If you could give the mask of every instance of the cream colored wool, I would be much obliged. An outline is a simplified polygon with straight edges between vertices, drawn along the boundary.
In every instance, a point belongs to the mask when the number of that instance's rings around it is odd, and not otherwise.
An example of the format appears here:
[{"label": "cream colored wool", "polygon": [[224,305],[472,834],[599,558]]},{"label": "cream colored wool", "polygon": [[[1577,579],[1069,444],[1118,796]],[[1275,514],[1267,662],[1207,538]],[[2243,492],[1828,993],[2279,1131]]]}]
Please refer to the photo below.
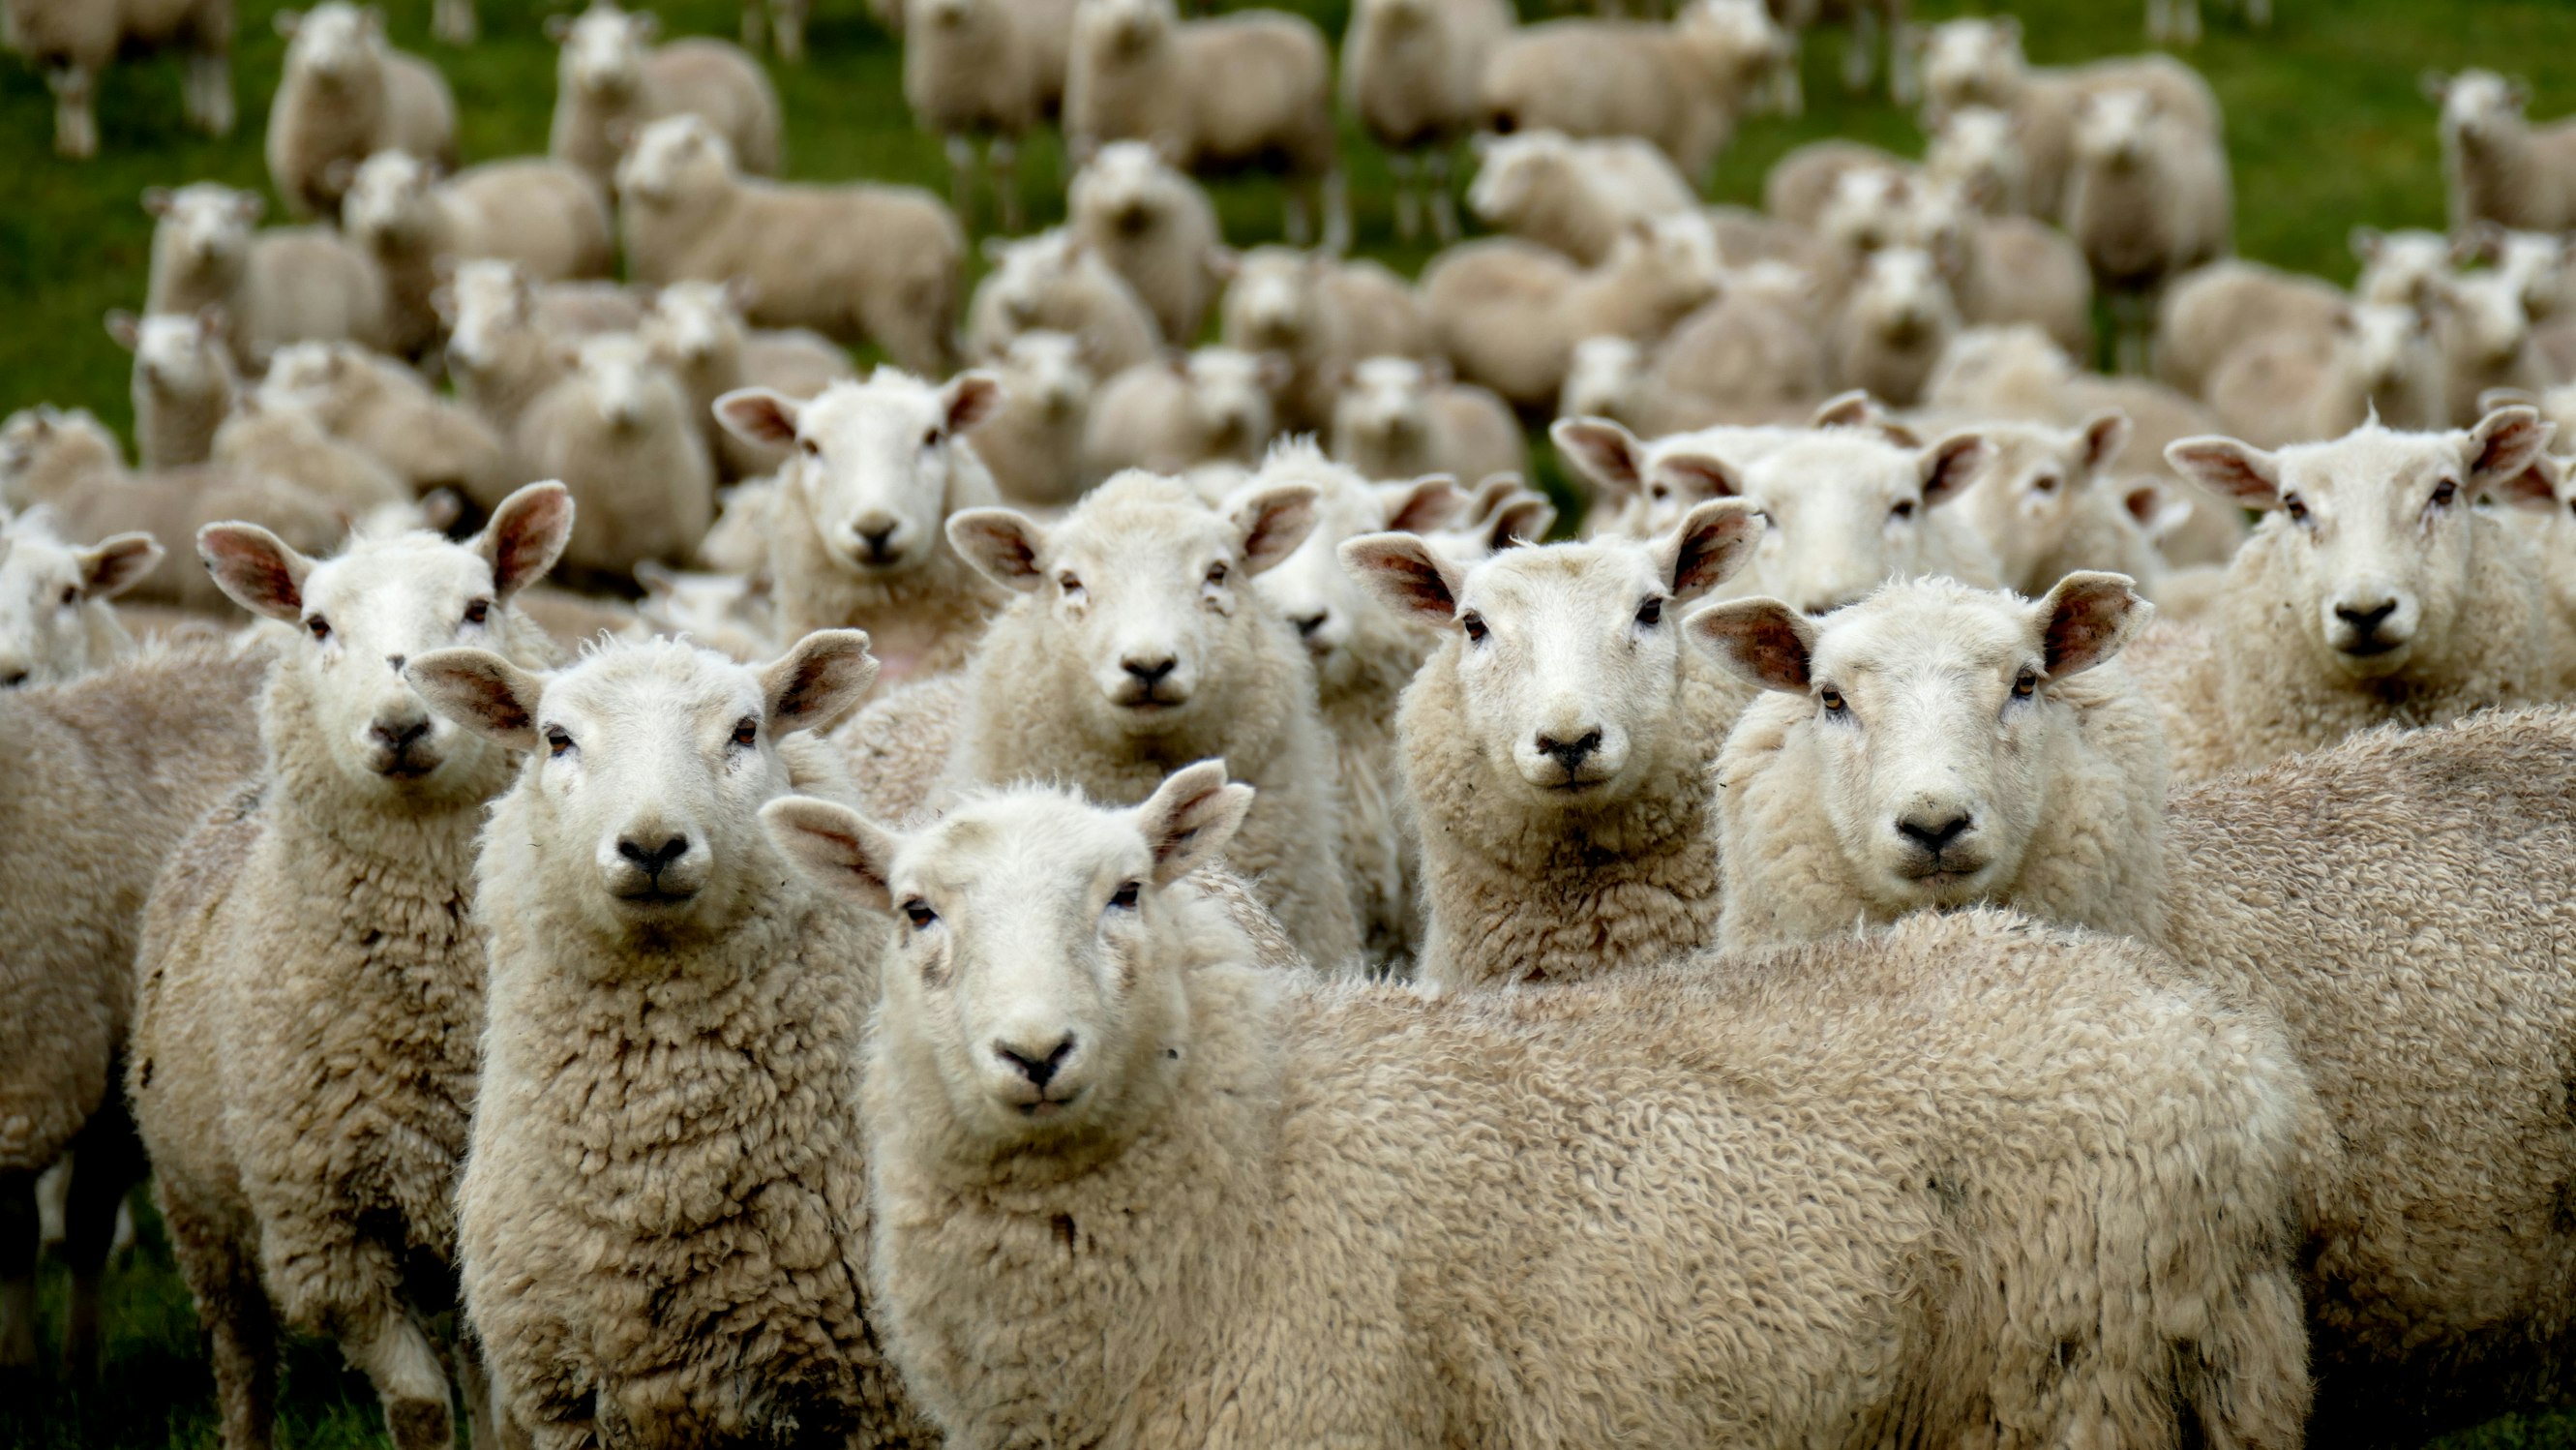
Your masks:
[{"label": "cream colored wool", "polygon": [[2576,224],[2576,125],[2563,117],[2535,126],[2527,117],[2528,85],[2485,70],[2469,69],[2448,77],[2430,71],[2422,78],[2427,97],[2441,106],[2440,128],[2451,234],[2462,237],[2484,220],[2523,230],[2558,232]]},{"label": "cream colored wool", "polygon": [[244,399],[216,431],[211,452],[215,463],[241,475],[261,475],[287,482],[354,520],[385,505],[408,502],[414,494],[408,482],[359,445],[332,436],[303,407],[262,403],[255,395]]},{"label": "cream colored wool", "polygon": [[1398,237],[1409,240],[1418,235],[1426,206],[1434,236],[1443,243],[1457,240],[1459,228],[1449,181],[1451,156],[1459,140],[1478,129],[1483,118],[1482,79],[1491,53],[1508,39],[1517,19],[1505,0],[1361,0],[1343,34],[1340,62],[1343,105],[1390,157]]},{"label": "cream colored wool", "polygon": [[[1678,323],[1655,350],[1642,377],[1605,417],[1632,412],[1650,437],[1715,424],[1750,425],[1802,421],[1829,395],[1828,337],[1813,314],[1810,282],[1803,273],[1769,274],[1779,287],[1764,286],[1752,268],[1730,271],[1716,298]],[[1579,343],[1566,385],[1572,390],[1585,347],[1600,355],[1598,339]],[[1560,418],[1598,411],[1559,408]]]},{"label": "cream colored wool", "polygon": [[[1244,807],[1173,800],[1215,786],[1214,770],[1182,777],[1140,812],[1110,814],[1028,789],[966,805],[929,832],[896,839],[820,803],[770,807],[812,869],[880,909],[899,901],[923,928],[896,919],[865,1088],[877,1210],[873,1266],[893,1357],[955,1443],[1163,1447],[1886,1444],[2294,1446],[2306,1404],[2290,1188],[2315,1109],[2274,1030],[2231,1013],[2141,950],[1983,911],[1775,957],[1709,957],[1542,992],[1451,996],[1248,969],[1245,944],[1177,875]],[[1067,1044],[1038,1088],[985,1050],[987,1042],[1042,1056],[1051,1037]]]},{"label": "cream colored wool", "polygon": [[136,356],[130,383],[138,458],[145,468],[169,468],[208,462],[214,435],[241,391],[226,338],[227,321],[221,305],[210,304],[193,314],[151,314],[139,318],[120,309],[107,314],[106,327],[113,340]]},{"label": "cream colored wool", "polygon": [[470,410],[438,396],[409,367],[351,344],[296,344],[278,351],[258,392],[265,401],[305,408],[325,430],[360,447],[404,478],[416,494],[448,487],[488,510],[512,488],[501,435]]},{"label": "cream colored wool", "polygon": [[461,261],[494,258],[511,261],[540,282],[609,275],[614,261],[613,227],[604,186],[576,168],[540,157],[488,162],[449,176],[421,159],[396,150],[371,155],[358,167],[341,204],[343,232],[365,248],[386,277],[394,351],[411,358],[434,353],[446,332],[433,300],[443,275]]},{"label": "cream colored wool", "polygon": [[905,7],[902,92],[918,126],[943,138],[952,170],[952,203],[961,218],[972,218],[977,141],[984,140],[998,223],[1005,234],[1021,228],[1017,160],[1019,143],[1047,118],[1059,113],[1066,85],[1074,0],[911,0]]},{"label": "cream colored wool", "polygon": [[[1310,485],[1288,484],[1240,493],[1224,513],[1211,510],[1181,481],[1128,472],[1086,495],[1061,522],[1048,529],[1008,510],[978,509],[951,517],[948,536],[971,561],[1018,596],[996,617],[967,667],[969,699],[946,771],[950,788],[1033,780],[1070,783],[1104,800],[1142,800],[1170,770],[1219,757],[1236,778],[1260,786],[1263,802],[1225,860],[1253,883],[1306,957],[1328,970],[1353,959],[1362,944],[1348,871],[1337,858],[1345,794],[1332,764],[1335,742],[1319,716],[1314,670],[1292,627],[1257,593],[1257,576],[1286,559],[1313,528],[1316,496]],[[1172,666],[1148,686],[1123,664],[1150,654]]]},{"label": "cream colored wool", "polygon": [[1495,46],[1485,69],[1481,90],[1483,128],[1506,134],[1528,129],[1550,129],[1578,139],[1635,135],[1654,142],[1694,186],[1705,182],[1750,90],[1747,71],[1770,57],[1739,54],[1739,37],[1726,28],[1703,22],[1694,6],[1669,24],[1587,19],[1558,20],[1517,28]]},{"label": "cream colored wool", "polygon": [[507,753],[436,719],[387,663],[458,642],[490,643],[531,665],[549,661],[554,647],[514,606],[512,597],[553,563],[572,527],[569,496],[547,483],[507,500],[483,535],[460,546],[423,532],[359,540],[348,552],[317,564],[240,525],[208,529],[199,547],[233,592],[285,627],[269,629],[278,657],[258,711],[269,765],[237,805],[212,817],[155,890],[146,919],[128,1086],[180,1264],[215,1342],[218,1397],[232,1450],[263,1445],[274,1391],[276,1327],[335,1338],[376,1386],[397,1450],[427,1450],[452,1443],[448,1374],[414,1317],[456,1261],[455,1189],[466,1145],[484,1017],[484,936],[472,918],[474,849],[486,802],[508,784]]},{"label": "cream colored wool", "polygon": [[1020,333],[991,364],[1004,392],[1001,406],[976,433],[976,451],[993,475],[1001,498],[1018,506],[1053,507],[1069,505],[1084,488],[1082,445],[1095,395],[1095,374],[1083,360],[1081,340],[1065,333],[1043,330]]},{"label": "cream colored wool", "polygon": [[1415,287],[1376,261],[1347,261],[1327,252],[1262,246],[1243,255],[1221,302],[1221,332],[1224,345],[1252,353],[1277,352],[1289,358],[1294,376],[1279,394],[1280,427],[1289,432],[1318,432],[1328,428],[1344,374],[1367,358],[1378,356],[1428,357],[1436,355],[1423,300]]},{"label": "cream colored wool", "polygon": [[662,364],[671,369],[688,391],[692,420],[706,439],[722,482],[773,475],[787,460],[787,451],[742,440],[720,426],[711,409],[721,395],[748,386],[769,387],[798,399],[810,399],[831,383],[857,376],[845,353],[821,336],[797,330],[752,332],[743,311],[754,294],[748,283],[683,282],[660,288],[639,331]]},{"label": "cream colored wool", "polygon": [[631,334],[604,334],[582,342],[575,369],[526,409],[512,435],[510,477],[562,479],[578,505],[580,522],[562,560],[566,579],[580,588],[628,580],[640,562],[681,563],[693,556],[713,521],[715,470],[684,385],[656,359],[646,341]]},{"label": "cream colored wool", "polygon": [[1506,135],[1483,134],[1477,139],[1478,170],[1466,196],[1469,208],[1491,228],[1553,249],[1584,265],[1598,264],[1632,223],[1697,209],[1698,196],[1669,158],[1651,142],[1633,135],[1579,140],[1551,129],[1520,129]]},{"label": "cream colored wool", "polygon": [[975,360],[995,360],[1018,338],[1036,330],[1067,333],[1081,340],[1084,361],[1102,377],[1156,359],[1166,340],[1146,299],[1092,242],[1069,227],[1059,227],[1021,239],[987,238],[982,249],[991,266],[968,302],[965,351]]},{"label": "cream colored wool", "polygon": [[1995,555],[2000,585],[2037,598],[2071,572],[2104,569],[2129,575],[2152,600],[2167,569],[2155,546],[2127,505],[2123,490],[2106,474],[2131,432],[2125,415],[2108,412],[2094,415],[2070,430],[2032,423],[1990,423],[1979,429],[1988,446],[1987,462],[1952,508],[1974,528]]},{"label": "cream colored wool", "polygon": [[1364,359],[1345,381],[1335,406],[1329,445],[1334,458],[1355,468],[1364,478],[1385,481],[1407,480],[1438,471],[1469,482],[1527,468],[1527,445],[1517,418],[1499,396],[1487,389],[1454,381],[1445,362],[1423,362],[1408,358]]},{"label": "cream colored wool", "polygon": [[1473,241],[1445,251],[1426,267],[1420,285],[1435,347],[1451,359],[1461,377],[1490,388],[1518,407],[1539,407],[1555,400],[1578,340],[1613,334],[1652,345],[1716,294],[1722,280],[1713,234],[1696,215],[1658,218],[1624,234],[1601,264],[1586,270],[1551,250],[1508,238]]},{"label": "cream colored wool", "polygon": [[2334,327],[2336,316],[2354,300],[2323,280],[2232,257],[2215,262],[2179,278],[2160,302],[2155,360],[2158,377],[2183,391],[2198,397],[2228,356],[2252,340],[2284,332],[2321,333]]},{"label": "cream colored wool", "polygon": [[612,0],[592,0],[580,14],[548,17],[546,33],[560,44],[557,100],[550,128],[549,154],[578,168],[604,187],[612,182],[623,148],[620,127],[639,132],[658,120],[685,114],[698,116],[722,136],[744,172],[776,175],[782,160],[782,119],[777,95],[760,65],[740,48],[709,37],[684,37],[656,47],[660,18],[649,12],[625,12]]},{"label": "cream colored wool", "polygon": [[2032,214],[2052,218],[2063,212],[2080,112],[2086,98],[2103,90],[2123,87],[2143,90],[2155,96],[2161,108],[2212,137],[2223,134],[2223,116],[2209,82],[2185,62],[2162,54],[2116,57],[2064,68],[2030,66],[2023,52],[2020,20],[2008,14],[1991,17],[1956,19],[1935,26],[1924,38],[1925,115],[1936,123],[1965,105],[1989,106],[2011,113],[2030,162]]},{"label": "cream colored wool", "polygon": [[175,189],[149,188],[142,197],[145,210],[155,218],[146,312],[194,312],[209,306],[222,306],[235,363],[242,368],[263,367],[277,346],[307,340],[354,341],[372,347],[388,346],[385,279],[364,252],[327,227],[252,229],[267,207],[262,197],[208,181]]},{"label": "cream colored wool", "polygon": [[335,219],[357,167],[379,151],[396,150],[451,168],[457,161],[457,106],[445,79],[433,65],[387,44],[383,13],[338,0],[325,0],[307,13],[280,11],[276,27],[289,41],[283,72],[269,114],[264,151],[271,184],[294,217]]},{"label": "cream colored wool", "polygon": [[2095,289],[2123,311],[2119,344],[2132,372],[2144,371],[2143,352],[2153,328],[2154,310],[2145,304],[2174,278],[2226,255],[2233,247],[2233,201],[2229,162],[2220,136],[2161,106],[2151,90],[2121,86],[2093,92],[2080,104],[2066,185],[2064,225],[2092,267]]},{"label": "cream colored wool", "polygon": [[1150,141],[1123,141],[1106,144],[1074,175],[1067,194],[1068,226],[1085,247],[1124,279],[1151,311],[1163,339],[1185,347],[1198,340],[1208,313],[1233,267],[1234,255],[1225,248],[1216,211],[1204,188],[1168,163]]}]

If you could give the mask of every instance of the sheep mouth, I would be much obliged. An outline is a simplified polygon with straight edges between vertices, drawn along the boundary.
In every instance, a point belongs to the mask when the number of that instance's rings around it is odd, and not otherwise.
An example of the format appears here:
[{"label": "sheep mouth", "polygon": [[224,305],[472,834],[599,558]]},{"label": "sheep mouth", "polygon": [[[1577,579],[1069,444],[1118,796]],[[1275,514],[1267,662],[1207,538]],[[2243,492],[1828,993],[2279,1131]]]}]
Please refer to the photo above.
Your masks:
[{"label": "sheep mouth", "polygon": [[1010,1104],[1022,1119],[1040,1121],[1063,1114],[1083,1095],[1084,1088],[1077,1088],[1063,1097],[1042,1096],[1032,1100],[1015,1102]]},{"label": "sheep mouth", "polygon": [[1980,880],[1988,864],[1986,860],[1955,851],[1932,855],[1917,853],[1899,867],[1898,874],[1917,888],[1938,895],[1974,885]]},{"label": "sheep mouth", "polygon": [[675,888],[662,886],[658,883],[648,883],[639,888],[613,890],[611,894],[622,907],[639,910],[655,910],[687,905],[694,901],[698,893],[695,888]]}]

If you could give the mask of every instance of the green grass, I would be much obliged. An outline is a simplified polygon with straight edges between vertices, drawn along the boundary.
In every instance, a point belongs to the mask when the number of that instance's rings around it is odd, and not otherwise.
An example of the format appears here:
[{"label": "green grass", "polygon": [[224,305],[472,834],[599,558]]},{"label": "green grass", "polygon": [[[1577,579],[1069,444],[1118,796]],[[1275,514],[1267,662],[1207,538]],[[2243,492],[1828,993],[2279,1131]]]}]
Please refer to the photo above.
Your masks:
[{"label": "green grass", "polygon": [[[2283,0],[2276,29],[2254,36],[2213,9],[2211,38],[2191,56],[2210,76],[2227,108],[2237,185],[2239,249],[2265,260],[2348,279],[2350,226],[2439,226],[2443,203],[2432,109],[2416,92],[2420,70],[2482,64],[2530,73],[2538,116],[2576,109],[2576,83],[2542,61],[2576,53],[2576,4],[2560,0]],[[42,401],[89,407],[120,428],[128,423],[127,358],[102,331],[103,312],[142,301],[150,225],[138,202],[144,187],[212,178],[266,190],[259,132],[283,50],[270,25],[278,0],[244,0],[237,79],[245,124],[229,141],[206,141],[181,126],[176,63],[149,62],[117,68],[102,86],[103,157],[77,166],[50,155],[51,103],[35,75],[0,60],[0,269],[0,412]],[[0,1382],[0,1446],[121,1450],[213,1444],[211,1389],[187,1298],[153,1224],[113,1288],[109,1379],[98,1391]],[[939,147],[912,127],[900,99],[898,53],[850,0],[822,0],[809,68],[777,72],[789,124],[789,174],[809,178],[873,177],[946,187]],[[461,57],[427,42],[428,0],[389,0],[396,41],[435,56],[457,87],[470,160],[542,150],[553,91],[553,48],[541,38],[534,0],[481,0],[489,40]],[[1755,202],[1764,170],[1791,145],[1845,133],[1910,152],[1919,144],[1911,119],[1879,101],[1852,102],[1833,78],[1840,37],[1824,34],[1807,56],[1809,115],[1796,122],[1753,120],[1719,169],[1718,199]],[[300,1345],[288,1356],[281,1443],[329,1447],[381,1444],[372,1396],[327,1347]],[[2062,63],[2141,48],[2140,0],[2020,0],[2034,59]],[[1393,243],[1383,165],[1355,139],[1349,147],[1361,250],[1412,272],[1425,254]],[[2442,1443],[2456,1450],[2519,1450],[2576,1445],[2576,1418],[2506,1419]],[[1277,189],[1243,180],[1215,189],[1230,238],[1246,243],[1278,235]],[[1058,150],[1040,143],[1023,164],[1032,223],[1061,216]],[[733,33],[736,0],[660,0],[668,32]],[[1347,0],[1292,0],[1338,35]],[[45,1313],[58,1324],[62,1275],[49,1268]],[[1934,16],[1964,8],[1946,1],[1918,6]]]}]

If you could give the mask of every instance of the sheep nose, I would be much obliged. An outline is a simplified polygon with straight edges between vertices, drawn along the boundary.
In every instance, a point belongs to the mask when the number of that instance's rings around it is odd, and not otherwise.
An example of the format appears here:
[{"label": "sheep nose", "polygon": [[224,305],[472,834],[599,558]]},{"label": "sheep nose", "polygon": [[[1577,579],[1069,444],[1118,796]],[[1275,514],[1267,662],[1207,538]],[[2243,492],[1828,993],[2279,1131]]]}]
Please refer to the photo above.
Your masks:
[{"label": "sheep nose", "polygon": [[369,737],[398,757],[402,756],[413,745],[430,733],[431,723],[426,718],[414,720],[380,721],[370,724]]},{"label": "sheep nose", "polygon": [[1074,1034],[1066,1032],[1051,1046],[1039,1049],[996,1041],[992,1048],[997,1057],[1014,1067],[1033,1085],[1042,1090],[1048,1085],[1074,1051],[1076,1043]]},{"label": "sheep nose", "polygon": [[406,656],[399,654],[394,654],[387,657],[389,664],[396,675],[400,675],[406,663]]},{"label": "sheep nose", "polygon": [[887,557],[895,530],[894,526],[890,525],[882,529],[857,531],[860,540],[870,557],[880,559]]},{"label": "sheep nose", "polygon": [[649,876],[657,878],[671,865],[687,853],[690,844],[685,836],[671,836],[650,848],[632,837],[621,837],[618,843],[619,854],[635,864]]},{"label": "sheep nose", "polygon": [[2389,599],[2364,607],[2357,607],[2338,603],[2335,607],[2335,615],[2352,628],[2356,635],[2366,639],[2372,636],[2396,609],[2396,600]]},{"label": "sheep nose", "polygon": [[1176,658],[1168,654],[1153,657],[1127,656],[1121,659],[1122,669],[1148,687],[1158,684],[1176,669]]},{"label": "sheep nose", "polygon": [[1965,813],[1947,814],[1920,813],[1897,820],[1896,827],[1899,833],[1913,841],[1936,857],[1973,826],[1973,818]]},{"label": "sheep nose", "polygon": [[31,670],[28,666],[13,661],[6,664],[0,664],[0,689],[11,689],[19,687],[27,683],[31,676]]},{"label": "sheep nose", "polygon": [[1308,615],[1292,616],[1291,620],[1301,638],[1310,639],[1323,627],[1330,617],[1329,610],[1320,610]]},{"label": "sheep nose", "polygon": [[1601,730],[1594,728],[1571,740],[1562,740],[1543,733],[1536,736],[1534,744],[1538,752],[1553,758],[1569,773],[1575,770],[1581,762],[1599,749],[1602,739]]}]

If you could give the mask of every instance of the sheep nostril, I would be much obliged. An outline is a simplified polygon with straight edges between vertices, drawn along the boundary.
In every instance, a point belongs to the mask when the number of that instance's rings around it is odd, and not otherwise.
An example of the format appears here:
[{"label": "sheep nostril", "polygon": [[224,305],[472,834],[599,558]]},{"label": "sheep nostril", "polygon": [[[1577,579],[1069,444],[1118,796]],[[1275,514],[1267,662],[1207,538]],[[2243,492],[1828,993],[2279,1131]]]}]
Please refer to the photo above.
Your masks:
[{"label": "sheep nostril", "polygon": [[25,685],[31,677],[31,671],[19,667],[0,674],[0,689],[13,689]]},{"label": "sheep nostril", "polygon": [[1292,622],[1301,638],[1311,640],[1329,619],[1329,611],[1319,611],[1314,614],[1292,618]]},{"label": "sheep nostril", "polygon": [[1937,856],[1973,826],[1973,817],[1962,813],[1936,819],[1906,818],[1895,823],[1899,833]]},{"label": "sheep nostril", "polygon": [[686,836],[674,836],[666,839],[656,846],[648,848],[631,838],[621,838],[618,845],[620,855],[646,872],[650,876],[658,878],[669,866],[687,853],[689,845]]},{"label": "sheep nostril", "polygon": [[1047,1086],[1073,1052],[1076,1038],[1068,1032],[1051,1048],[1041,1053],[1027,1052],[997,1043],[994,1048],[996,1055],[1014,1067],[1034,1086],[1042,1090]]},{"label": "sheep nostril", "polygon": [[1535,738],[1535,746],[1541,753],[1557,760],[1563,768],[1571,772],[1600,748],[1602,734],[1596,727],[1571,740],[1561,740],[1542,734]]}]

